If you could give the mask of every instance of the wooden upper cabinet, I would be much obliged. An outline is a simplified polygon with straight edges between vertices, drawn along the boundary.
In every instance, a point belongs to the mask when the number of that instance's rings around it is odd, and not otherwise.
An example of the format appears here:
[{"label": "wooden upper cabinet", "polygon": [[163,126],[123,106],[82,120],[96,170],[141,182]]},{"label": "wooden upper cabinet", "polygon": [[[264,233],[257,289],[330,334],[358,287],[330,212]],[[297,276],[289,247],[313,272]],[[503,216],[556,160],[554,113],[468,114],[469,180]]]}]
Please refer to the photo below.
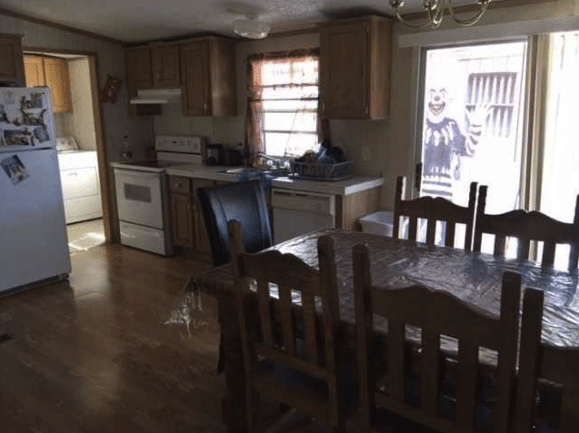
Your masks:
[{"label": "wooden upper cabinet", "polygon": [[390,116],[390,90],[392,31],[391,20],[382,17],[372,16],[365,18],[328,22],[320,25],[320,81],[322,104],[322,116],[332,118],[383,119]]},{"label": "wooden upper cabinet", "polygon": [[36,56],[24,56],[25,81],[27,87],[44,86],[46,85],[44,74],[44,68],[43,61],[42,57]]},{"label": "wooden upper cabinet", "polygon": [[131,48],[127,49],[126,54],[127,80],[128,88],[135,91],[135,95],[137,89],[147,89],[153,87],[153,79],[151,61],[151,49],[148,47]]},{"label": "wooden upper cabinet", "polygon": [[52,105],[54,113],[68,112],[72,111],[72,103],[68,63],[65,59],[30,55],[26,55],[24,59],[25,79],[27,87],[42,86],[48,86],[51,90]]},{"label": "wooden upper cabinet", "polygon": [[209,45],[205,42],[193,42],[182,45],[181,50],[181,64],[183,80],[183,112],[185,115],[198,116],[208,116],[211,110],[210,103],[210,86]]},{"label": "wooden upper cabinet", "polygon": [[210,37],[182,43],[180,48],[181,56],[181,73],[183,89],[183,114],[193,116],[236,116],[235,69],[235,59],[233,41],[215,37]]},{"label": "wooden upper cabinet", "polygon": [[171,88],[180,86],[179,48],[179,44],[175,43],[154,43],[144,47],[128,48],[126,52],[127,72],[128,87],[136,94],[136,90],[154,88]]},{"label": "wooden upper cabinet", "polygon": [[153,86],[163,88],[177,87],[181,85],[180,74],[179,44],[175,43],[170,44],[151,44],[151,59],[153,78]]},{"label": "wooden upper cabinet", "polygon": [[43,58],[45,82],[47,86],[51,89],[53,110],[56,113],[72,111],[72,105],[68,64],[65,59],[55,58]]},{"label": "wooden upper cabinet", "polygon": [[25,82],[24,77],[23,57],[21,45],[21,36],[0,34],[0,84],[6,84],[14,86],[24,86]]}]

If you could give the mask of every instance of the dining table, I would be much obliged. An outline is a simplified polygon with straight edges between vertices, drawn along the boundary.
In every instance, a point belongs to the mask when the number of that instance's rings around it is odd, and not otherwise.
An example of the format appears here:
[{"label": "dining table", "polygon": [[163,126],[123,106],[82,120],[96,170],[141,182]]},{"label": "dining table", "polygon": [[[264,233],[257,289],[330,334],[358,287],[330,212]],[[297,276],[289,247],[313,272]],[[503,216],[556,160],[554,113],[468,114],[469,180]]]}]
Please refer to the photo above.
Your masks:
[{"label": "dining table", "polygon": [[[370,257],[370,269],[373,285],[385,288],[402,288],[417,284],[421,284],[435,290],[444,290],[489,313],[498,315],[500,311],[502,276],[507,270],[521,275],[523,288],[532,287],[542,290],[545,296],[542,330],[542,343],[547,345],[566,347],[579,347],[579,272],[542,267],[538,263],[454,248],[430,245],[373,234],[332,229],[327,229],[303,235],[271,247],[281,252],[293,254],[309,265],[318,268],[317,239],[323,235],[330,235],[334,242],[339,297],[340,322],[343,333],[341,343],[354,348],[356,343],[352,255],[352,247],[358,244],[368,245]],[[243,357],[239,334],[237,305],[231,267],[227,264],[210,270],[196,279],[201,292],[218,298],[218,314],[222,332],[225,363],[225,378],[228,393],[223,400],[223,418],[230,432],[244,432],[245,420],[245,380],[243,366]],[[451,339],[441,339],[441,350],[451,358],[457,351],[456,341]],[[496,352],[481,350],[480,355],[481,365],[496,366]],[[387,321],[375,320],[374,324],[376,335],[387,335]],[[419,330],[408,329],[406,339],[419,345],[420,339]]]}]

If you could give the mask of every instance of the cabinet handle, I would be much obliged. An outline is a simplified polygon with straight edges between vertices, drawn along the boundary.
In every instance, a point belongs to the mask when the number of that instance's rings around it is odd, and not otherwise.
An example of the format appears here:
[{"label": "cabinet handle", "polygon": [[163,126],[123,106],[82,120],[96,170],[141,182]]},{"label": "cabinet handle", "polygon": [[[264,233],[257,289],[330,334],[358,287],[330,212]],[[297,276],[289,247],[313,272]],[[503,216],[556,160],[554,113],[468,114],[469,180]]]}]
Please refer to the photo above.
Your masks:
[{"label": "cabinet handle", "polygon": [[208,103],[205,101],[203,105],[203,109],[205,113],[207,112],[208,108]]},{"label": "cabinet handle", "polygon": [[174,186],[177,188],[181,188],[182,184],[181,182],[176,182]]},{"label": "cabinet handle", "polygon": [[325,116],[326,110],[326,104],[324,99],[322,102],[322,116]]}]

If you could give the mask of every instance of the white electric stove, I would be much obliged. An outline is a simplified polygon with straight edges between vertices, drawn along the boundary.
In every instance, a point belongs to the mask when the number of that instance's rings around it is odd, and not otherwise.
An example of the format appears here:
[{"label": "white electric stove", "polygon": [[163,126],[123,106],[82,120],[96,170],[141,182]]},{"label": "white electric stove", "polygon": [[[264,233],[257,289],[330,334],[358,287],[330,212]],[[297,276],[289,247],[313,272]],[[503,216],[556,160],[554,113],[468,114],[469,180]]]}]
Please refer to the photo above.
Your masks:
[{"label": "white electric stove", "polygon": [[121,244],[163,255],[173,255],[169,194],[165,170],[168,167],[185,164],[202,163],[201,151],[204,139],[198,136],[157,136],[155,140],[155,148],[157,152],[157,161],[117,162],[110,163],[114,170],[117,200],[117,209],[119,221]]}]

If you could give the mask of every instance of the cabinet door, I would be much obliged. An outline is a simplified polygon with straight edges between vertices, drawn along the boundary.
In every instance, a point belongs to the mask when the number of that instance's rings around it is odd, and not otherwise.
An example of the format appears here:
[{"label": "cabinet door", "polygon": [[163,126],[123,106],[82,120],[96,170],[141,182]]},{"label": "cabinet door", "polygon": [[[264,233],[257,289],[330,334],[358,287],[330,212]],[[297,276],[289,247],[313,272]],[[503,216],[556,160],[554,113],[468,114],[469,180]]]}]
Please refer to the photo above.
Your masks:
[{"label": "cabinet door", "polygon": [[368,100],[367,65],[368,48],[367,43],[368,25],[364,23],[352,23],[322,28],[320,34],[320,82],[322,90],[322,115],[331,118],[365,118],[368,113]]},{"label": "cabinet door", "polygon": [[201,179],[193,179],[193,189],[194,211],[195,247],[197,251],[205,253],[210,253],[210,242],[205,223],[200,203],[198,200],[198,189],[202,187],[209,188],[216,186],[216,182],[211,180]]},{"label": "cabinet door", "polygon": [[44,73],[43,58],[36,56],[24,56],[25,79],[27,87],[42,86],[46,85]]},{"label": "cabinet door", "polygon": [[72,111],[72,105],[70,87],[70,82],[68,70],[68,64],[64,59],[54,58],[43,58],[45,78],[46,84],[51,88],[53,110],[55,113]]},{"label": "cabinet door", "polygon": [[171,204],[173,244],[176,246],[181,246],[190,248],[194,248],[194,238],[193,217],[192,198],[191,196],[182,194],[171,194]]},{"label": "cabinet door", "polygon": [[211,252],[210,247],[210,242],[207,231],[201,208],[198,202],[196,200],[193,206],[194,229],[195,235],[195,249],[200,252],[208,254]]},{"label": "cabinet door", "polygon": [[24,86],[24,79],[23,58],[22,54],[20,38],[19,36],[0,36],[0,82],[13,84],[19,86]]},{"label": "cabinet door", "polygon": [[208,42],[192,42],[181,45],[181,54],[182,82],[184,87],[183,106],[183,111],[184,115],[197,116],[205,116],[211,114],[210,88],[211,85],[210,80],[209,47]]},{"label": "cabinet door", "polygon": [[153,86],[162,88],[173,87],[178,87],[180,84],[180,75],[179,46],[175,44],[152,46],[151,50],[153,81]]},{"label": "cabinet door", "polygon": [[129,89],[136,91],[138,89],[147,89],[153,86],[151,58],[151,52],[149,47],[142,47],[127,50],[126,54],[127,80]]}]

